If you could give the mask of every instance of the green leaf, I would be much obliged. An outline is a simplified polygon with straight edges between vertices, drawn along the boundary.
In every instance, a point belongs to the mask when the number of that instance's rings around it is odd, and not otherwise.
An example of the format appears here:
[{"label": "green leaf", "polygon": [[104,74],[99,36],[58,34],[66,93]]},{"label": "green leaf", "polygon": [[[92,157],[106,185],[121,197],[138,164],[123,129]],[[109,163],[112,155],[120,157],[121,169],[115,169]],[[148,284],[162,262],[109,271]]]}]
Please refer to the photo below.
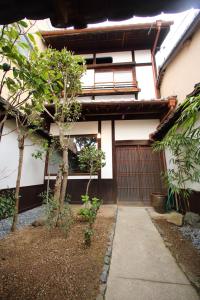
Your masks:
[{"label": "green leaf", "polygon": [[24,20],[20,20],[19,22],[18,20],[18,24],[25,28],[29,27],[28,26],[28,25]]},{"label": "green leaf", "polygon": [[35,45],[36,44],[35,39],[33,35],[34,34],[28,33],[27,35],[31,42]]}]

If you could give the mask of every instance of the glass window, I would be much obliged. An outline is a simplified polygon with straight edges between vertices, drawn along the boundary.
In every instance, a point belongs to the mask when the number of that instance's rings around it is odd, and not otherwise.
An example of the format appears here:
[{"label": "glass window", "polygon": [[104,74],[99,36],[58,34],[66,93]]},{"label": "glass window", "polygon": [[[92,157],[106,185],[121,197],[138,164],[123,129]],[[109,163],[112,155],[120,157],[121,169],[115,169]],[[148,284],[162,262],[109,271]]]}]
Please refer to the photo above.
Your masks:
[{"label": "glass window", "polygon": [[113,62],[113,58],[111,57],[100,57],[96,58],[96,64],[101,64],[112,63]]},{"label": "glass window", "polygon": [[[90,135],[86,136],[71,136],[69,140],[69,150],[68,154],[69,166],[69,175],[84,174],[88,174],[88,170],[81,170],[80,167],[79,162],[78,155],[83,148],[87,146],[94,145],[97,147],[97,139],[96,135]],[[59,143],[56,143],[56,144],[52,150],[49,154],[48,165],[48,174],[52,175],[56,175],[58,171],[59,165],[62,160],[62,153],[59,148]]]}]

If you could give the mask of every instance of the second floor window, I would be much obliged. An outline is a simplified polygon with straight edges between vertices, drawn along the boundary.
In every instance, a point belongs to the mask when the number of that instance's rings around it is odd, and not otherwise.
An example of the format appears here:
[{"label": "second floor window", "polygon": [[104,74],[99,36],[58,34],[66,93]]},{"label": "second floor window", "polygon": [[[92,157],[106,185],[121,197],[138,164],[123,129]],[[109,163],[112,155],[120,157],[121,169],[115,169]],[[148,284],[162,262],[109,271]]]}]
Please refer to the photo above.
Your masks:
[{"label": "second floor window", "polygon": [[129,86],[133,84],[133,74],[132,69],[113,69],[111,70],[96,70],[95,73],[95,86],[96,88],[102,86],[108,87],[109,85],[112,89],[112,87],[118,87]]}]

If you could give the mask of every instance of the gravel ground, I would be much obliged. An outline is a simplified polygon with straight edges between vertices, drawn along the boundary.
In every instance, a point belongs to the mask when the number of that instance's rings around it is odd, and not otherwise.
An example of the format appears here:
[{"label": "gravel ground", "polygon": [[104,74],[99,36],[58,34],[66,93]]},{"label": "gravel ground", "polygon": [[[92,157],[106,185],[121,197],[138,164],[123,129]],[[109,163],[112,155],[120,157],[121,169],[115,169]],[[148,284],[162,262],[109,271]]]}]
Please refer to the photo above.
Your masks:
[{"label": "gravel ground", "polygon": [[94,300],[99,292],[99,279],[102,271],[105,253],[106,253],[109,234],[114,221],[115,205],[111,211],[105,206],[100,208],[101,212],[97,217],[94,227],[94,233],[90,247],[86,247],[84,243],[84,230],[88,224],[77,219],[75,219],[70,231],[67,236],[57,228],[53,228],[51,231],[45,226],[36,227],[28,226],[22,230],[19,230],[13,234],[9,234],[6,238],[0,240],[0,300],[14,299],[29,300],[48,300],[52,299],[61,300]]},{"label": "gravel ground", "polygon": [[[17,227],[18,229],[23,227],[29,225],[38,218],[40,218],[44,213],[44,207],[42,206],[40,206],[22,213],[20,214],[19,215]],[[10,231],[11,223],[11,218],[6,218],[8,219],[1,220],[0,223],[0,239],[1,239],[7,235]]]},{"label": "gravel ground", "polygon": [[193,246],[199,250],[200,250],[200,228],[196,228],[189,226],[182,226],[184,227],[180,227],[179,229],[184,237],[191,240],[193,245],[195,245]]}]

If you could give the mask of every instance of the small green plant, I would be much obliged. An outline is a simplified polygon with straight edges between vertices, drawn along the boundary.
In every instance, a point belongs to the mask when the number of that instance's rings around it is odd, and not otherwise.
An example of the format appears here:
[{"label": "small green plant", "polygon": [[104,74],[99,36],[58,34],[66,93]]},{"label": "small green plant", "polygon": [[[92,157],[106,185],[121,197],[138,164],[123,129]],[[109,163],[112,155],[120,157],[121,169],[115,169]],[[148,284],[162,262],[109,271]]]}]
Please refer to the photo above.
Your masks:
[{"label": "small green plant", "polygon": [[0,220],[5,218],[12,217],[14,213],[15,209],[15,195],[14,191],[5,191],[0,194]]},{"label": "small green plant", "polygon": [[[51,190],[50,189],[47,195],[47,192],[42,193],[41,196],[43,199],[43,203],[45,204],[45,208],[46,224],[49,229],[56,228],[54,227],[59,227],[64,233],[66,235],[68,234],[72,224],[73,224],[74,220],[73,214],[71,208],[69,204],[69,195],[67,195],[65,202],[61,211],[58,208],[58,203],[55,199]],[[58,220],[59,218],[59,222],[57,222]]]},{"label": "small green plant", "polygon": [[98,211],[102,202],[101,200],[95,197],[94,197],[90,200],[89,196],[87,195],[82,195],[81,197],[82,199],[83,204],[84,202],[84,207],[79,210],[79,215],[80,215],[85,218],[85,220],[89,222],[90,223],[94,223]]},{"label": "small green plant", "polygon": [[103,200],[97,199],[99,198],[94,197],[90,200],[89,196],[87,195],[82,195],[81,197],[84,204],[84,208],[81,208],[79,211],[79,215],[81,215],[88,223],[88,224],[84,231],[84,241],[86,246],[90,246],[91,244],[91,239],[94,233],[93,226],[94,223],[96,219],[98,211],[101,205],[102,201]]},{"label": "small green plant", "polygon": [[93,235],[93,233],[94,233],[92,228],[87,227],[84,231],[84,241],[86,246],[90,247],[91,245],[91,239]]}]

